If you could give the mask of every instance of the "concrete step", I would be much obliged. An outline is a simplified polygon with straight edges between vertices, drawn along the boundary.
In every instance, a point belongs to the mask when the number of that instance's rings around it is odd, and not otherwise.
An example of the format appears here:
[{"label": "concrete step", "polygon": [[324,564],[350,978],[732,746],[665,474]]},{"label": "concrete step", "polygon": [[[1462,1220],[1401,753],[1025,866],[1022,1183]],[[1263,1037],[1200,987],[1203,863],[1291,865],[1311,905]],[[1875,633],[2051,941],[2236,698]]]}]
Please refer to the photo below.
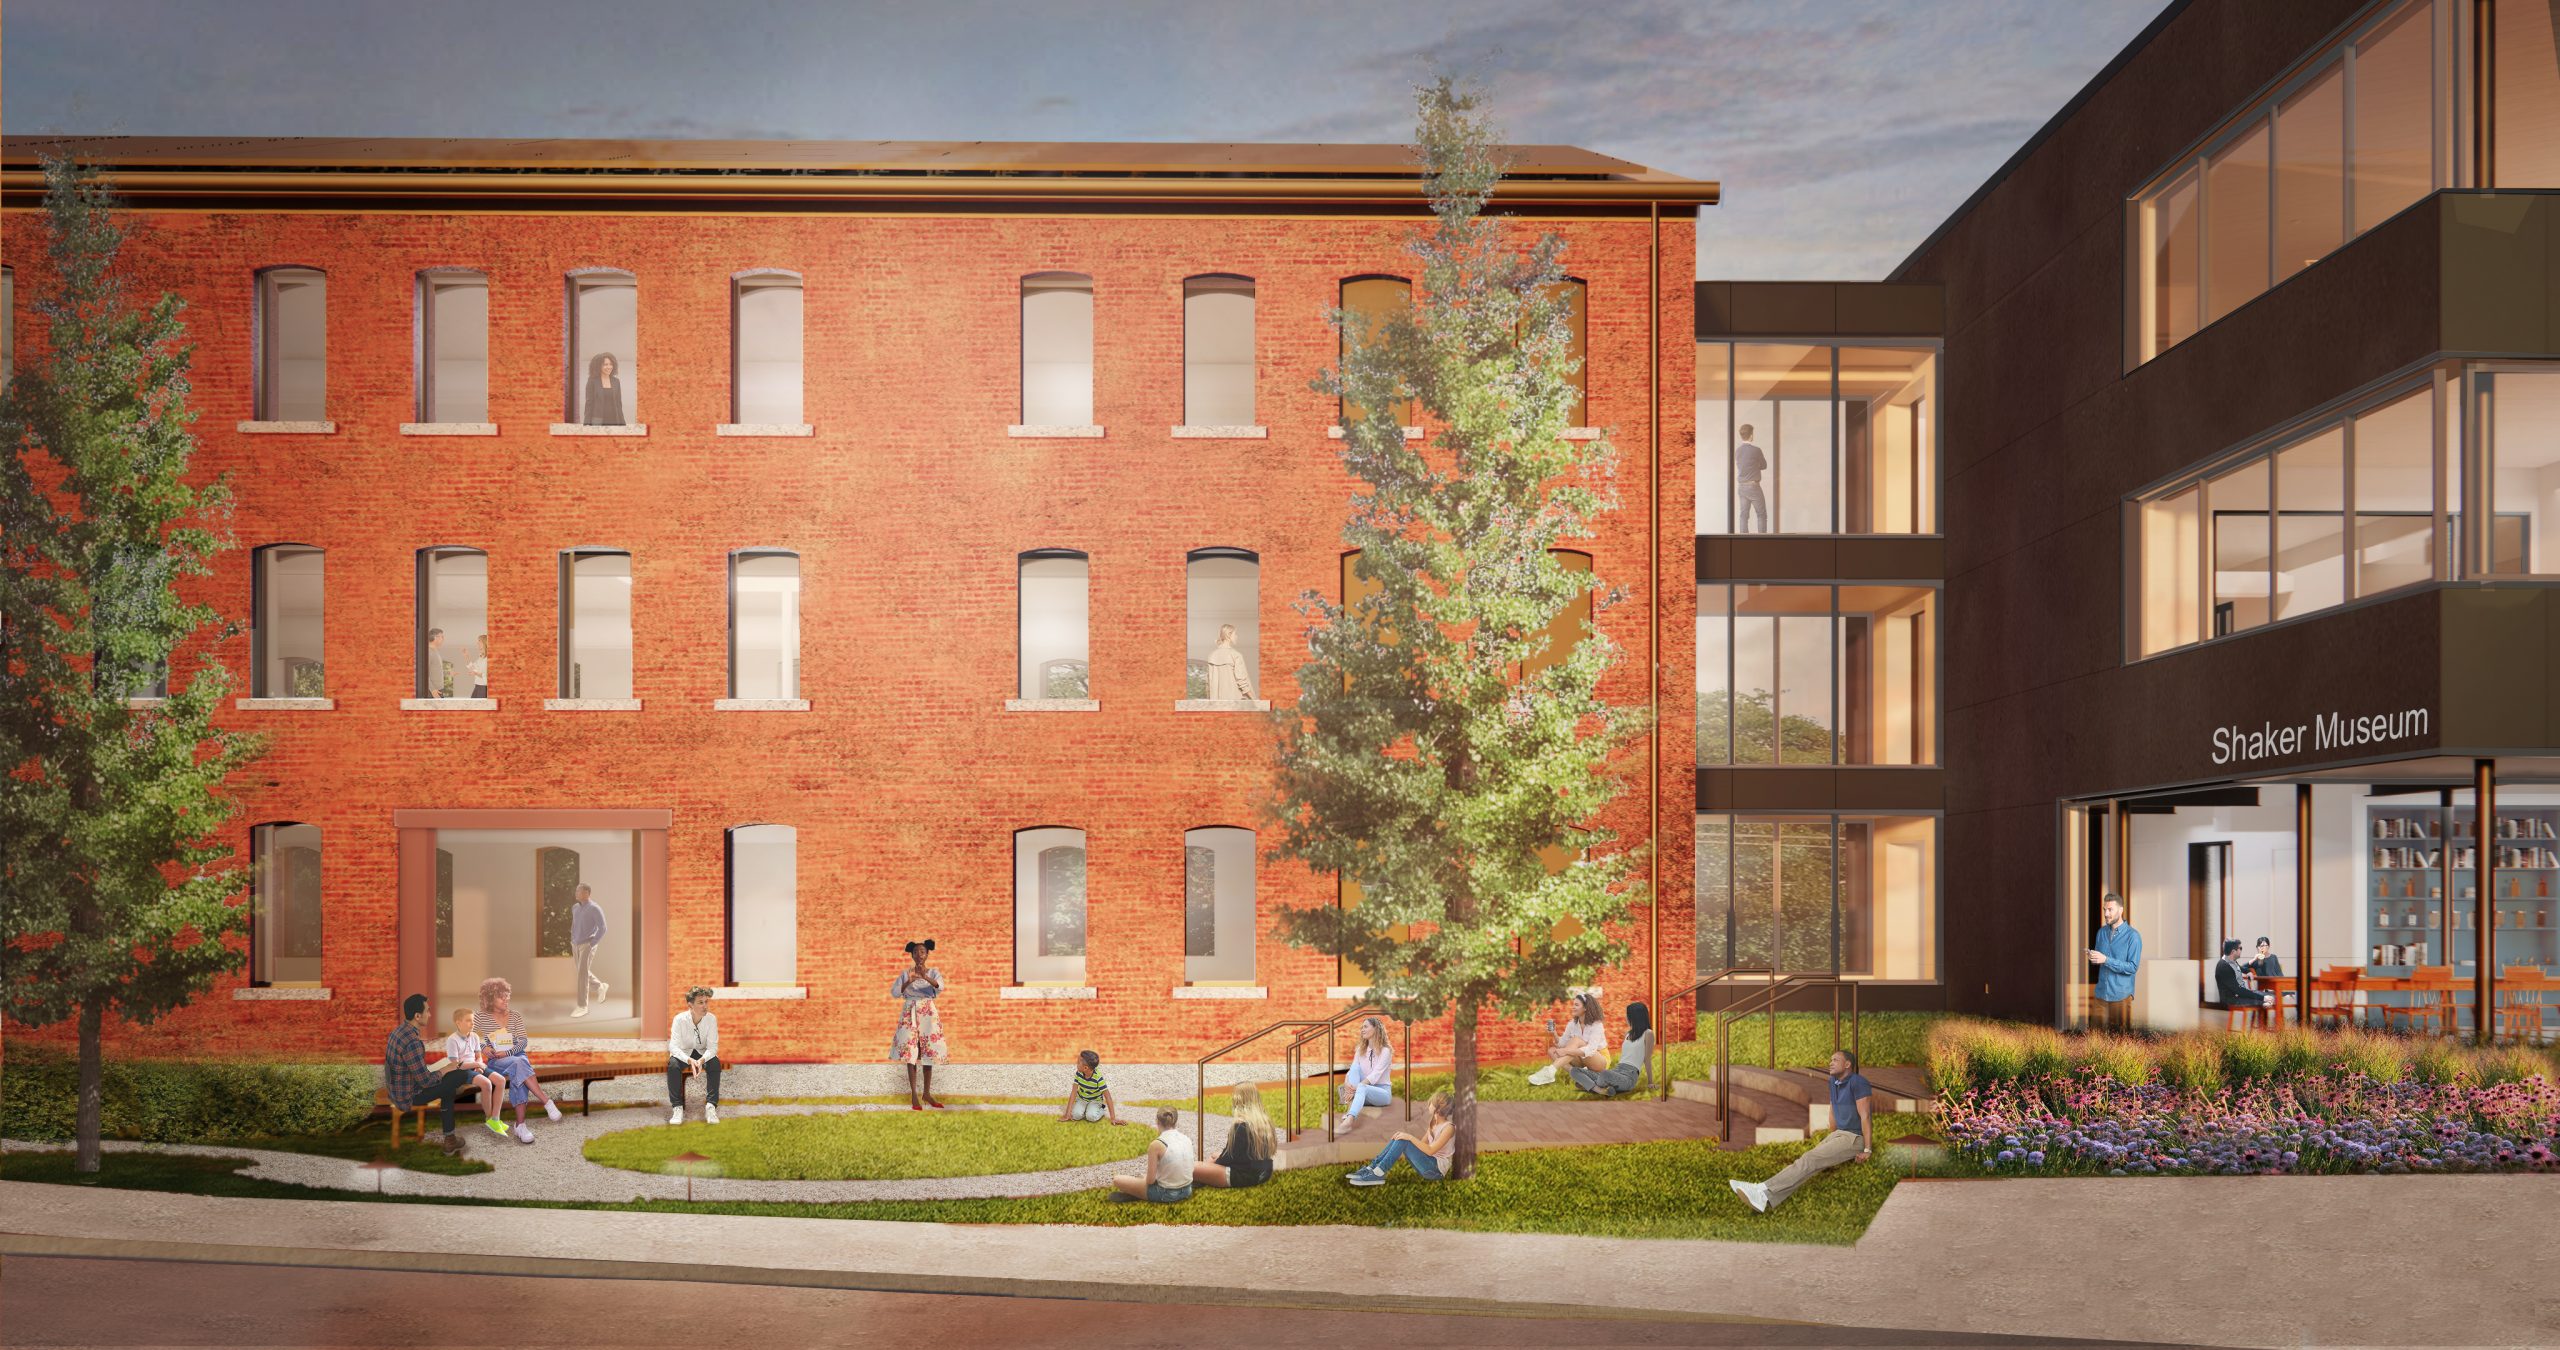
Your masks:
[{"label": "concrete step", "polygon": [[[1730,1108],[1734,1117],[1729,1141],[1739,1148],[1757,1144],[1800,1141],[1809,1137],[1810,1118],[1805,1103],[1776,1093],[1763,1091],[1747,1085],[1739,1073],[1730,1094]],[[1673,1097],[1712,1104],[1718,1100],[1714,1082],[1683,1079],[1672,1083]]]}]

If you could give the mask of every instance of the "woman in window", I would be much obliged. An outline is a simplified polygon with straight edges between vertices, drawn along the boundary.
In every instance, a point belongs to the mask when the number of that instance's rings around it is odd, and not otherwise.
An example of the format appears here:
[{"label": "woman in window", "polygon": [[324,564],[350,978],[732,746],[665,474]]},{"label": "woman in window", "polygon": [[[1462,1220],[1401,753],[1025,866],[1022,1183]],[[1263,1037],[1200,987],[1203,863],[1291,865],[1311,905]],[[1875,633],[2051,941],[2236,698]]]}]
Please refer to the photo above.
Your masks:
[{"label": "woman in window", "polygon": [[583,423],[592,426],[621,426],[626,424],[623,406],[623,385],[617,378],[616,358],[611,353],[600,353],[591,360],[583,404]]},{"label": "woman in window", "polygon": [[482,634],[478,640],[476,657],[468,664],[473,683],[471,698],[485,700],[488,696],[488,680],[490,656],[490,635]]},{"label": "woman in window", "polygon": [[1604,1070],[1610,1067],[1606,1032],[1601,1005],[1596,996],[1587,992],[1576,996],[1576,1015],[1560,1033],[1551,1018],[1546,1027],[1556,1038],[1551,1053],[1551,1064],[1528,1077],[1528,1083],[1542,1086],[1554,1083],[1560,1071],[1576,1067]]},{"label": "woman in window", "polygon": [[1214,1161],[1194,1163],[1193,1172],[1196,1183],[1217,1188],[1246,1188],[1266,1183],[1272,1174],[1277,1135],[1264,1107],[1256,1084],[1244,1083],[1235,1087],[1231,1109],[1233,1123],[1227,1144]]},{"label": "woman in window", "polygon": [[1238,701],[1249,700],[1255,697],[1242,653],[1235,646],[1237,631],[1233,624],[1224,624],[1220,627],[1217,645],[1208,659],[1208,698],[1217,701]]},{"label": "woman in window", "polygon": [[[902,1000],[901,1014],[893,1038],[892,1059],[906,1066],[912,1110],[947,1109],[930,1092],[933,1067],[946,1061],[946,1046],[934,1000],[944,985],[939,968],[929,968],[927,962],[936,945],[932,939],[908,942],[904,948],[912,964],[899,972],[892,985],[892,997]],[[918,1068],[922,1068],[922,1089],[919,1097]]]}]

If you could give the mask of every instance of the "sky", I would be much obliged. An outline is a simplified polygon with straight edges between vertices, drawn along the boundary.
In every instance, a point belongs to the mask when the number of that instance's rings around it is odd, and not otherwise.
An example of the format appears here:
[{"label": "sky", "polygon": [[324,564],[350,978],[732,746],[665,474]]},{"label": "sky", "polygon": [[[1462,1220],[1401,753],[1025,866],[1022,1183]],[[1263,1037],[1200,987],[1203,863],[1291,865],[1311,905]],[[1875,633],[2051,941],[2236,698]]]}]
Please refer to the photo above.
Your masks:
[{"label": "sky", "polygon": [[1507,140],[1579,146],[1723,185],[1724,204],[1701,213],[1701,279],[1874,279],[1888,272],[2164,7],[2165,0],[970,0],[403,0],[8,0],[0,28],[0,129],[28,133],[788,139],[1408,142],[1414,86],[1443,71],[1478,81]]}]

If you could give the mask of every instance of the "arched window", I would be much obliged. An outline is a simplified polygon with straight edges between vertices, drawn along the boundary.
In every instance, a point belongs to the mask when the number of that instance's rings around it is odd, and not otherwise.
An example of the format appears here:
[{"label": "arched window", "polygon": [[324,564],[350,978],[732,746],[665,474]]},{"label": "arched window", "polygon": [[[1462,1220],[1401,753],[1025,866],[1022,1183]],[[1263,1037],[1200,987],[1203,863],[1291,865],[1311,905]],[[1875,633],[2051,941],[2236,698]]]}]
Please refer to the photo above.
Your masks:
[{"label": "arched window", "polygon": [[1568,277],[1555,283],[1550,296],[1564,306],[1568,345],[1565,355],[1571,366],[1565,381],[1573,391],[1573,403],[1568,424],[1577,427],[1588,425],[1587,390],[1587,286],[1583,279]]},{"label": "arched window", "polygon": [[788,825],[762,824],[734,827],[726,832],[726,983],[732,985],[791,985],[796,983],[796,828]]},{"label": "arched window", "polygon": [[1089,663],[1088,557],[1071,550],[1040,550],[1019,555],[1019,698],[1025,700],[1084,700],[1092,698]]},{"label": "arched window", "polygon": [[253,555],[253,696],[261,698],[320,698],[326,696],[323,659],[323,550],[299,544],[276,544],[258,548]]},{"label": "arched window", "polygon": [[416,286],[418,314],[417,421],[433,424],[475,424],[488,422],[488,341],[489,295],[486,275],[475,271],[432,269],[418,273]]},{"label": "arched window", "polygon": [[[1559,612],[1547,627],[1543,646],[1534,649],[1522,663],[1520,677],[1524,679],[1564,662],[1590,629],[1593,608],[1592,591],[1586,586],[1573,601]],[[1589,577],[1594,561],[1590,554],[1559,549],[1551,551],[1550,556],[1569,571]]]},{"label": "arched window", "polygon": [[435,886],[436,952],[438,959],[451,958],[454,953],[454,860],[451,852],[439,847],[435,852],[436,881]]},{"label": "arched window", "polygon": [[1016,983],[1082,985],[1086,979],[1087,931],[1086,841],[1084,830],[1065,827],[1038,827],[1015,833]]},{"label": "arched window", "polygon": [[574,424],[617,426],[640,424],[636,393],[637,359],[637,280],[631,273],[607,268],[574,272],[566,278],[569,333],[569,364],[565,373],[567,421]]},{"label": "arched window", "polygon": [[1060,272],[1031,273],[1021,280],[1022,330],[1022,421],[1025,426],[1085,426],[1093,424],[1093,373],[1094,361],[1093,286],[1090,276]]},{"label": "arched window", "polygon": [[271,422],[316,422],[326,420],[326,277],[321,271],[303,267],[274,267],[256,274],[257,299],[254,350],[256,369],[255,420]]},{"label": "arched window", "polygon": [[618,550],[578,549],[560,554],[559,698],[630,700],[634,695],[633,582],[630,554]]},{"label": "arched window", "polygon": [[431,547],[416,552],[416,698],[485,698],[489,663],[489,574],[486,553],[469,547]]},{"label": "arched window", "polygon": [[[1250,551],[1230,548],[1197,549],[1187,555],[1186,700],[1261,698],[1258,616],[1258,556]],[[1223,629],[1234,628],[1234,646],[1241,663],[1227,679],[1213,677],[1213,666]],[[1228,687],[1235,675],[1241,675],[1240,687]]]},{"label": "arched window", "polygon": [[730,559],[730,698],[745,700],[790,700],[799,699],[800,625],[800,568],[798,555],[781,550],[740,550]]},{"label": "arched window", "polygon": [[[1346,311],[1364,336],[1373,338],[1389,320],[1410,310],[1412,283],[1406,278],[1379,275],[1347,278],[1340,285],[1340,308]],[[1414,426],[1414,406],[1410,398],[1396,402],[1388,411],[1398,426]],[[1364,410],[1345,404],[1340,410],[1341,425],[1347,427],[1361,420]],[[1351,336],[1346,332],[1339,341],[1340,357],[1347,358]]]},{"label": "arched window", "polygon": [[1186,983],[1249,983],[1254,977],[1257,927],[1255,881],[1255,833],[1248,828],[1206,827],[1186,831],[1184,842],[1184,893],[1183,922]]},{"label": "arched window", "polygon": [[1250,426],[1255,424],[1255,288],[1252,278],[1214,273],[1186,279],[1184,293],[1185,385],[1185,424],[1193,426]]},{"label": "arched window", "polygon": [[322,881],[321,833],[318,826],[294,821],[256,825],[251,838],[253,889],[250,935],[252,984],[258,986],[315,986],[320,983],[324,912]]},{"label": "arched window", "polygon": [[568,957],[573,955],[572,940],[577,889],[581,880],[581,856],[575,849],[562,846],[545,846],[535,850],[534,892],[537,898],[535,957]]},{"label": "arched window", "polygon": [[738,276],[733,283],[733,423],[749,425],[797,426],[804,423],[803,294],[801,277],[789,272],[767,271]]}]

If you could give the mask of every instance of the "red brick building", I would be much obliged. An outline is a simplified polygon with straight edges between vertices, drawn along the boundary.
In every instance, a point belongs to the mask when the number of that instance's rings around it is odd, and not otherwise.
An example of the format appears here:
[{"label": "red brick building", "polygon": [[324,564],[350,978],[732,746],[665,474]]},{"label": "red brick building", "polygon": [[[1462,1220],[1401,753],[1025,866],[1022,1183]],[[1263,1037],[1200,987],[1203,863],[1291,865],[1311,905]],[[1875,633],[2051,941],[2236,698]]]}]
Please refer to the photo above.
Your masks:
[{"label": "red brick building", "polygon": [[[1114,1062],[1181,1063],[1267,1022],[1339,1008],[1346,974],[1275,935],[1277,908],[1334,902],[1334,880],[1252,862],[1209,828],[1249,828],[1268,767],[1264,721],[1196,699],[1218,618],[1241,615],[1250,692],[1286,705],[1305,649],[1296,595],[1343,584],[1337,408],[1308,383],[1337,353],[1323,315],[1353,279],[1410,275],[1401,242],[1422,218],[1416,174],[1400,147],[9,140],[1,183],[17,342],[42,342],[28,301],[46,287],[36,157],[65,149],[106,166],[130,209],[136,294],[179,294],[193,341],[199,468],[233,476],[236,542],[206,592],[255,636],[174,661],[177,680],[212,658],[244,677],[227,723],[271,734],[234,833],[263,868],[253,968],[163,1023],[113,1034],[125,1050],[370,1057],[405,991],[457,997],[488,971],[508,974],[554,1048],[642,1049],[691,984],[720,986],[727,1044],[743,1059],[880,1063],[896,1016],[887,989],[909,938],[934,937],[955,1060],[1044,1064],[1089,1045]],[[1659,911],[1638,911],[1628,965],[1596,975],[1616,1004],[1694,969],[1690,865],[1694,224],[1716,188],[1567,147],[1521,147],[1497,203],[1523,230],[1560,233],[1585,294],[1587,416],[1620,450],[1622,508],[1587,545],[1596,573],[1633,593],[1600,620],[1628,653],[1605,693],[1659,708],[1655,792],[1636,782],[1613,824],[1633,841],[1659,834]],[[577,983],[569,886],[585,880],[608,921],[589,986]]]}]

